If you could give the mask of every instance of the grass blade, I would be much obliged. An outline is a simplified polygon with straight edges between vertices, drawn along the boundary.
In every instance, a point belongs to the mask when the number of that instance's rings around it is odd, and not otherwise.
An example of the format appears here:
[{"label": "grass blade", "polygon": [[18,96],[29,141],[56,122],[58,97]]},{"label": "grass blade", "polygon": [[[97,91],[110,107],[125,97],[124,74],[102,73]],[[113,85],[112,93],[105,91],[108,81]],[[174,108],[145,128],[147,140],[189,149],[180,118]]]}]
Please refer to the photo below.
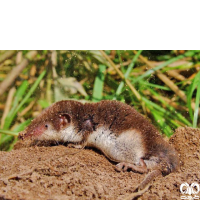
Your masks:
[{"label": "grass blade", "polygon": [[189,52],[184,53],[186,54],[180,55],[169,60],[161,64],[156,67],[154,67],[154,68],[147,71],[143,74],[135,79],[133,82],[134,84],[144,78],[147,77],[156,71],[159,70],[172,63],[185,57],[191,56],[195,55],[198,51],[187,51]]},{"label": "grass blade", "polygon": [[200,80],[199,78],[199,83],[197,89],[196,99],[195,104],[194,115],[193,124],[193,128],[196,128],[197,127],[198,115],[199,109],[200,95]]},{"label": "grass blade", "polygon": [[16,92],[15,97],[13,103],[12,109],[10,111],[7,116],[7,118],[11,118],[9,117],[12,116],[15,110],[18,105],[19,101],[21,100],[24,95],[26,90],[27,90],[28,86],[28,81],[26,80],[24,81],[23,81],[21,85]]},{"label": "grass blade", "polygon": [[25,121],[26,122],[21,123],[16,127],[14,128],[14,132],[19,132],[23,130],[30,124],[32,119],[29,119]]},{"label": "grass blade", "polygon": [[14,130],[15,131],[5,130],[0,129],[0,134],[2,133],[4,137],[1,138],[0,148],[2,144],[8,143],[10,143],[8,142],[13,140],[13,136],[15,136],[14,140],[10,145],[9,149],[7,149],[8,151],[11,150],[18,139],[16,136],[18,136],[19,132],[25,129],[26,126],[30,124],[31,120],[32,119],[29,119],[24,122],[18,125]]},{"label": "grass blade", "polygon": [[164,132],[165,135],[169,137],[173,134],[173,132],[169,125],[167,124],[165,119],[164,119],[162,115],[160,115],[158,111],[154,110],[153,112],[151,109],[151,112],[155,120],[157,125],[160,127],[162,132]]},{"label": "grass blade", "polygon": [[6,118],[6,123],[5,121],[4,129],[8,129],[10,126],[13,120],[17,113],[26,102],[30,97],[36,89],[38,86],[40,82],[45,75],[46,74],[46,70],[44,70],[40,75],[32,86],[27,94],[23,99],[20,104],[19,104],[15,110],[9,118]]},{"label": "grass blade", "polygon": [[[127,79],[131,71],[134,66],[135,63],[139,56],[142,52],[142,50],[139,50],[132,60],[128,67],[128,68],[125,74],[124,75],[124,79]],[[123,81],[121,81],[116,91],[116,96],[120,95],[124,86],[125,82]],[[116,99],[116,97],[113,98]]]},{"label": "grass blade", "polygon": [[102,96],[104,83],[105,76],[104,72],[105,74],[106,66],[104,65],[99,65],[99,70],[97,75],[95,79],[93,91],[93,95],[92,100],[93,102],[97,102],[101,100],[102,100]]},{"label": "grass blade", "polygon": [[[194,121],[193,111],[192,108],[191,104],[192,102],[192,98],[194,91],[196,88],[197,87],[199,87],[200,83],[200,71],[199,71],[193,80],[189,88],[188,87],[187,96],[187,106],[189,110],[189,114],[192,121]],[[196,103],[195,106],[196,108]]]},{"label": "grass blade", "polygon": [[173,124],[177,127],[179,127],[179,124],[178,124],[173,120],[174,116],[170,111],[166,110],[160,106],[152,102],[146,98],[144,97],[142,97],[142,99],[146,104],[147,106],[151,106],[161,113],[162,113],[164,119],[165,118],[167,119],[168,117],[168,121],[172,124]]},{"label": "grass blade", "polygon": [[[169,91],[171,91],[171,89],[169,87],[163,86],[156,84],[150,83],[146,81],[140,80],[142,81],[140,81],[142,85],[146,85],[150,87],[152,87],[158,89]],[[133,80],[133,79],[132,78],[132,80]]]},{"label": "grass blade", "polygon": [[12,136],[18,136],[18,133],[15,131],[6,130],[0,129],[0,134],[4,134]]},{"label": "grass blade", "polygon": [[165,105],[169,110],[171,113],[173,117],[173,119],[175,118],[176,120],[176,118],[180,120],[180,121],[186,125],[191,126],[193,125],[183,116],[179,113],[171,106],[164,101],[160,96],[160,95],[150,88],[149,87],[149,91],[154,95],[158,97],[159,101]]}]

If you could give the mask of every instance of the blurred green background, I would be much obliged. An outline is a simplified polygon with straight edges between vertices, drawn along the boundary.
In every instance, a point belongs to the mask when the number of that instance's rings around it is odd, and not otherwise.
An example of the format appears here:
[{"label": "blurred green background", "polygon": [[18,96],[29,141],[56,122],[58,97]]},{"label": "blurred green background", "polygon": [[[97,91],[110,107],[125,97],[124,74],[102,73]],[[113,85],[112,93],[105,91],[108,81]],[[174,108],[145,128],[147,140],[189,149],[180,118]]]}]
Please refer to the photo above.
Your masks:
[{"label": "blurred green background", "polygon": [[104,99],[117,100],[124,102],[134,107],[143,115],[151,119],[153,124],[157,126],[160,132],[170,137],[178,126],[182,126],[199,127],[200,73],[200,51],[194,50],[146,51],[127,50],[83,51],[51,51],[47,50],[41,51],[26,51],[0,51],[0,116],[1,120],[0,135],[0,150],[11,150],[16,142],[18,133],[23,130],[31,121],[35,117],[46,107],[57,101],[61,100],[74,99],[82,101],[97,102]]}]

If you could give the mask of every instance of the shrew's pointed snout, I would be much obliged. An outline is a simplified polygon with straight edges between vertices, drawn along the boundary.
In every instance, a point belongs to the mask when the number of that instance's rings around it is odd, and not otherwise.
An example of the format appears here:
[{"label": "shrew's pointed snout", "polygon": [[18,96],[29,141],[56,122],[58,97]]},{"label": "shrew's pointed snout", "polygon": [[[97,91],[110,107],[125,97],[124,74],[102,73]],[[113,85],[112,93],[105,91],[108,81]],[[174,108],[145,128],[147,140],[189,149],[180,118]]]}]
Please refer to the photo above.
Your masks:
[{"label": "shrew's pointed snout", "polygon": [[25,129],[24,131],[19,132],[18,138],[22,140],[23,140],[26,134],[26,133]]}]

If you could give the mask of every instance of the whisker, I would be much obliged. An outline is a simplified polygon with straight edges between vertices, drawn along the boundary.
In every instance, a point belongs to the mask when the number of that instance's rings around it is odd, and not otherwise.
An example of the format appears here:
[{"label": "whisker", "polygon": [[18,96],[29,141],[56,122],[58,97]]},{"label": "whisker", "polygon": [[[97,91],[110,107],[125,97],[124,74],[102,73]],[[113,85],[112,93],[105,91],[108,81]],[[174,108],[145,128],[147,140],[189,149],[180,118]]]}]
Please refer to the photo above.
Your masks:
[{"label": "whisker", "polygon": [[[58,143],[60,142],[55,139],[52,140],[58,145],[61,145]],[[42,134],[46,135],[47,137],[49,136],[45,133]]]}]

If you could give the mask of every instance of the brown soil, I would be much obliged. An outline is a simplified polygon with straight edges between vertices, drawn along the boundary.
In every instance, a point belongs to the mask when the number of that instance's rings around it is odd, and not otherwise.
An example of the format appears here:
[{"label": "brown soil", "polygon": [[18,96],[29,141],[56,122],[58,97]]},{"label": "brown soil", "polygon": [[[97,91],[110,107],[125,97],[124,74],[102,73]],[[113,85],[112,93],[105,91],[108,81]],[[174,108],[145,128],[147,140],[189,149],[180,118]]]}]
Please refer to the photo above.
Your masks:
[{"label": "brown soil", "polygon": [[[0,152],[0,199],[24,199],[28,200],[41,199],[58,200],[77,199],[123,199],[131,194],[139,183],[144,179],[145,175],[132,172],[116,172],[114,168],[114,163],[112,163],[99,152],[89,149],[80,150],[63,146],[40,147],[36,146],[32,147],[25,147],[25,144],[18,143],[15,150],[8,152]],[[140,199],[180,199],[181,195],[180,190],[180,184],[186,182],[190,184],[194,182],[200,183],[200,130],[189,128],[179,128],[169,141],[176,149],[179,153],[181,164],[181,169],[177,172],[164,177],[158,177],[152,183],[148,191],[138,198]]]}]

